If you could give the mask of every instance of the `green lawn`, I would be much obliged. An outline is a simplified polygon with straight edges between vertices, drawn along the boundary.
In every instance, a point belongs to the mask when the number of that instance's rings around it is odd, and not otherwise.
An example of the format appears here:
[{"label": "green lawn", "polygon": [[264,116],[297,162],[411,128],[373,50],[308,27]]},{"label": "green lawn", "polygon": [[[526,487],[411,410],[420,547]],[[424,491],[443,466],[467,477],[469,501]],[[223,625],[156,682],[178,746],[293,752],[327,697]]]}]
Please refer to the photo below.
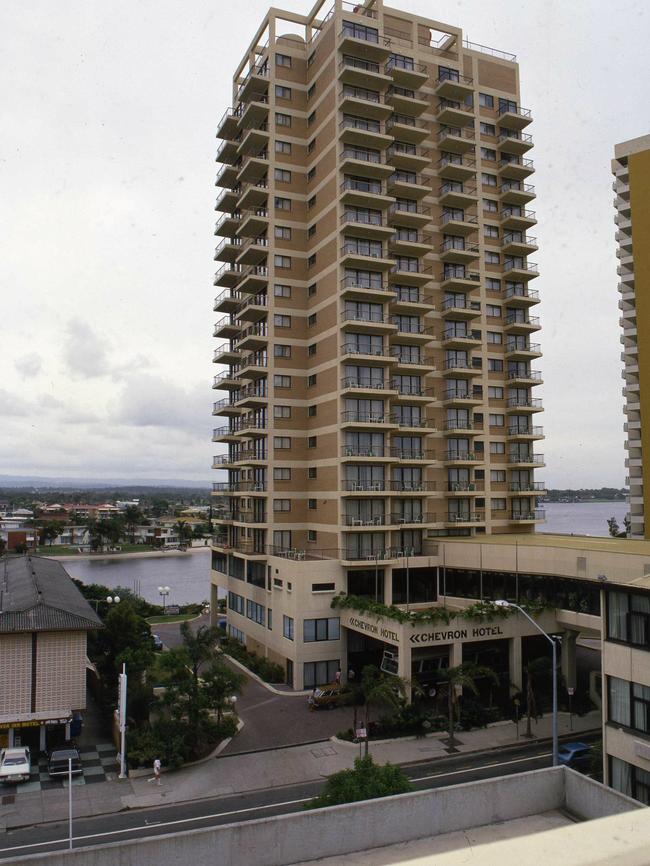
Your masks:
[{"label": "green lawn", "polygon": [[[88,551],[83,551],[80,555],[78,546],[44,545],[38,546],[38,554],[48,556],[79,555],[85,557],[89,555]],[[120,551],[111,551],[109,553],[152,552],[160,549],[149,545],[122,543],[119,545]],[[103,552],[105,555],[109,552],[99,551],[92,554],[94,556],[101,556]]]},{"label": "green lawn", "polygon": [[199,615],[195,614],[182,614],[180,615],[159,615],[146,618],[147,622],[152,625],[156,624],[173,623],[188,621],[194,619]]}]

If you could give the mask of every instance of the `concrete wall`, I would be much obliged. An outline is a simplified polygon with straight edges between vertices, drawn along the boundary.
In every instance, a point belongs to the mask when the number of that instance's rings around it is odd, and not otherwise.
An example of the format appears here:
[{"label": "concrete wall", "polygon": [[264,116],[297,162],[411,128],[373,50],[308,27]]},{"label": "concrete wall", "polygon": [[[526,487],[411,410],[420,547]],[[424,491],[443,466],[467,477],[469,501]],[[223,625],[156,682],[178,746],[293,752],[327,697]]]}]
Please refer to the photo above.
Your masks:
[{"label": "concrete wall", "polygon": [[258,866],[276,866],[329,856],[342,856],[348,853],[527,816],[568,806],[575,814],[601,817],[641,807],[637,803],[573,772],[559,767],[376,800],[206,829],[190,831],[130,842],[121,842],[103,847],[10,859],[6,863],[56,864],[65,862],[69,866],[162,866],[186,862],[200,863],[251,864]]}]

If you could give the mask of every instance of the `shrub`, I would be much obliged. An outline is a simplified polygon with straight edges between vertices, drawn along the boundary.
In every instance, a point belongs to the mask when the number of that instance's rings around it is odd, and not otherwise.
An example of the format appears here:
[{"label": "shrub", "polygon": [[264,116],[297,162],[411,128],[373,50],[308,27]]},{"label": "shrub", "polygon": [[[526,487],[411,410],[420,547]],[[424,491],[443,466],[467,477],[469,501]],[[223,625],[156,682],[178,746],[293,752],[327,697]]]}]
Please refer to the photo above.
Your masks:
[{"label": "shrub", "polygon": [[225,653],[240,662],[251,671],[258,675],[264,681],[270,683],[283,683],[285,678],[285,674],[283,669],[280,665],[270,661],[254,652],[250,652],[237,641],[231,639],[225,638],[221,640],[221,647]]},{"label": "shrub", "polygon": [[390,764],[381,766],[374,763],[371,755],[355,759],[354,769],[347,769],[334,774],[327,779],[322,793],[306,805],[306,809],[318,808],[405,793],[413,790],[411,783],[400,768]]}]

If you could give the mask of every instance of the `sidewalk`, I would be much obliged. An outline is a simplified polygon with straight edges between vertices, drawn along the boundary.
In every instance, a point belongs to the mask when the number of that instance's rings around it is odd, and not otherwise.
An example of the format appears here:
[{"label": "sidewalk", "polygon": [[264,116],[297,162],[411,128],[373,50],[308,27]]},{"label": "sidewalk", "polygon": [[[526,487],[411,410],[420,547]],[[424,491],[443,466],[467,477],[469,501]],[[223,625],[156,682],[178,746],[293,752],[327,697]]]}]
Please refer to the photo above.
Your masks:
[{"label": "sidewalk", "polygon": [[[87,786],[73,786],[73,815],[78,818],[136,808],[148,807],[320,780],[342,769],[352,767],[360,746],[333,738],[319,743],[230,756],[225,754],[200,764],[163,775],[161,787],[149,783],[145,777]],[[0,830],[67,819],[67,794],[60,790],[32,792],[12,797],[8,789],[0,791]],[[378,763],[406,764],[448,755],[444,732],[417,738],[370,742],[370,752]],[[532,742],[516,735],[515,725],[509,721],[486,728],[458,734],[458,753],[468,753]],[[573,735],[579,741],[581,732],[600,728],[601,711],[594,711],[583,717],[573,716]],[[535,739],[551,738],[551,715],[532,725]],[[559,734],[570,734],[568,713],[559,713]],[[525,722],[519,722],[520,735],[525,729]]]}]

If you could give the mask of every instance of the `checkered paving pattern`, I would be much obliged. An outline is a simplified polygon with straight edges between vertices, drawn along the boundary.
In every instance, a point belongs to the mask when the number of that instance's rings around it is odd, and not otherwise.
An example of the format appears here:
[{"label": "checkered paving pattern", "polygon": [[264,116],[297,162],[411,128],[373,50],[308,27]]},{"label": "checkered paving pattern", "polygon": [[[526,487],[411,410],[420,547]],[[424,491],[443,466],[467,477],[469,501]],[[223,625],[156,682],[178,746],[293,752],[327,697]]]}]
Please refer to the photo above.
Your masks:
[{"label": "checkered paving pattern", "polygon": [[[113,744],[100,744],[80,751],[83,769],[83,774],[73,775],[72,786],[78,786],[99,783],[116,777],[119,771],[116,758],[116,750]],[[37,765],[33,762],[29,781],[12,786],[6,785],[2,787],[6,789],[13,788],[12,792],[18,795],[35,791],[67,788],[68,784],[67,777],[50,778],[47,771],[47,760],[44,756],[40,756]]]}]

